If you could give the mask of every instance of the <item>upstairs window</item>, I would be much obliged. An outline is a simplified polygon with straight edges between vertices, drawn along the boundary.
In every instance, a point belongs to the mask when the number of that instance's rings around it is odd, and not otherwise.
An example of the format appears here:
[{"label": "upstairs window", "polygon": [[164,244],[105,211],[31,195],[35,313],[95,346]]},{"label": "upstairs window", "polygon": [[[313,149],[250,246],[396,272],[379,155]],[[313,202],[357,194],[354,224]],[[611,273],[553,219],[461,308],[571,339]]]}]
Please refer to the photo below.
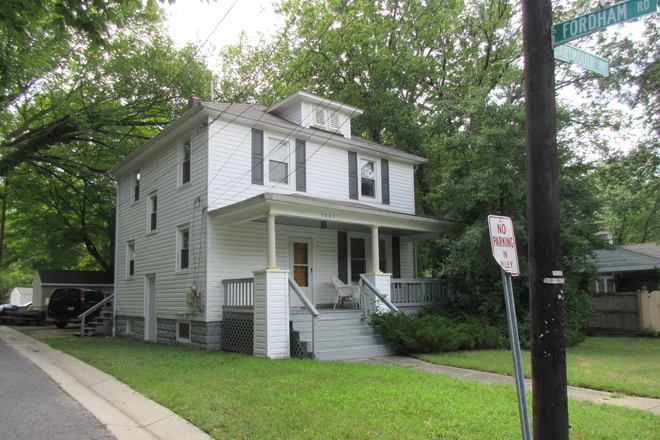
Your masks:
[{"label": "upstairs window", "polygon": [[269,152],[268,156],[269,160],[269,181],[275,183],[283,183],[288,184],[288,158],[289,154],[287,141],[275,139],[269,139]]},{"label": "upstairs window", "polygon": [[136,242],[132,241],[127,244],[127,251],[126,255],[127,265],[127,270],[126,274],[127,278],[135,276],[135,243]]},{"label": "upstairs window", "polygon": [[150,196],[149,203],[149,231],[155,231],[157,228],[157,195],[155,194]]},{"label": "upstairs window", "polygon": [[141,176],[139,171],[137,171],[135,175],[134,182],[134,200],[136,203],[139,199],[140,195],[140,178]]},{"label": "upstairs window", "polygon": [[361,186],[361,195],[369,197],[375,197],[376,171],[376,167],[375,162],[363,159],[361,159],[360,164]]},{"label": "upstairs window", "polygon": [[185,141],[183,148],[183,153],[181,181],[183,185],[191,181],[191,156],[190,141]]}]

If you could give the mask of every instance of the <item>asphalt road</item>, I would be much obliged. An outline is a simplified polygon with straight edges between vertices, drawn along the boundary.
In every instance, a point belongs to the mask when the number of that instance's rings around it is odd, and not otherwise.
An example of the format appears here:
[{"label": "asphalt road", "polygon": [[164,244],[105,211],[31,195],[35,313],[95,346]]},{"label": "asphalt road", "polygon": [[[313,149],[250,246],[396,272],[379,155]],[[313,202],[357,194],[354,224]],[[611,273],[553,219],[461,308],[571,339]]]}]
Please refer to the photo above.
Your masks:
[{"label": "asphalt road", "polygon": [[0,440],[103,440],[116,439],[88,411],[66,393],[45,374],[17,351],[0,340]]}]

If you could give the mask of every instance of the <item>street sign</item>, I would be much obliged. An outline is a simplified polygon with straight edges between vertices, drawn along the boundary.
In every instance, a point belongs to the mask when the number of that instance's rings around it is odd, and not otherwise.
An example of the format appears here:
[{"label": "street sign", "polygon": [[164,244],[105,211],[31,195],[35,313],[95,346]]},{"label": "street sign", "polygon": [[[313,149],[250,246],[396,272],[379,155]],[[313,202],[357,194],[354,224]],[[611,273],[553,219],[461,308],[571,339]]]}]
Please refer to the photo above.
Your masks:
[{"label": "street sign", "polygon": [[504,271],[514,276],[519,276],[519,268],[516,244],[514,230],[511,218],[506,217],[490,215],[488,220],[492,253],[495,259]]},{"label": "street sign", "polygon": [[553,47],[566,43],[575,39],[592,33],[609,26],[617,24],[643,16],[657,11],[657,0],[631,0],[626,2],[616,3],[561,23],[553,25]]},{"label": "street sign", "polygon": [[605,59],[570,45],[566,44],[554,48],[554,57],[559,60],[573,63],[584,68],[601,74],[605,76],[609,76],[609,62]]}]

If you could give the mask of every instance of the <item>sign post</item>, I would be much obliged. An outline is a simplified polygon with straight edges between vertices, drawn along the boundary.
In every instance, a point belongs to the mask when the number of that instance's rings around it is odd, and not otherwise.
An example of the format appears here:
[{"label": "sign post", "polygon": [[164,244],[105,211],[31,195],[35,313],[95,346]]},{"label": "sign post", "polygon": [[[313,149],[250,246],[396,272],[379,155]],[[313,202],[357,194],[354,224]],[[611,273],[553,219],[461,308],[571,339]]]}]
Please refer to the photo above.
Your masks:
[{"label": "sign post", "polygon": [[524,440],[532,440],[524,379],[517,323],[511,278],[511,276],[519,276],[519,266],[513,224],[511,218],[491,215],[488,220],[492,253],[495,259],[501,267],[504,290],[508,324],[514,368],[521,428]]}]

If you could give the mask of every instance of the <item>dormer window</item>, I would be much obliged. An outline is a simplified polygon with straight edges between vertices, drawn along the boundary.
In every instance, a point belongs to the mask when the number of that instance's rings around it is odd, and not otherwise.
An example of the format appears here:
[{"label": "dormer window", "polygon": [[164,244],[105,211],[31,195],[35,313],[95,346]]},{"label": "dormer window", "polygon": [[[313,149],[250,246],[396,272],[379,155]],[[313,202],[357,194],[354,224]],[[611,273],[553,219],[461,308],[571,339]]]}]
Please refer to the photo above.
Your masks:
[{"label": "dormer window", "polygon": [[333,110],[316,107],[314,115],[314,127],[320,128],[331,131],[339,131],[341,127],[339,113]]}]

